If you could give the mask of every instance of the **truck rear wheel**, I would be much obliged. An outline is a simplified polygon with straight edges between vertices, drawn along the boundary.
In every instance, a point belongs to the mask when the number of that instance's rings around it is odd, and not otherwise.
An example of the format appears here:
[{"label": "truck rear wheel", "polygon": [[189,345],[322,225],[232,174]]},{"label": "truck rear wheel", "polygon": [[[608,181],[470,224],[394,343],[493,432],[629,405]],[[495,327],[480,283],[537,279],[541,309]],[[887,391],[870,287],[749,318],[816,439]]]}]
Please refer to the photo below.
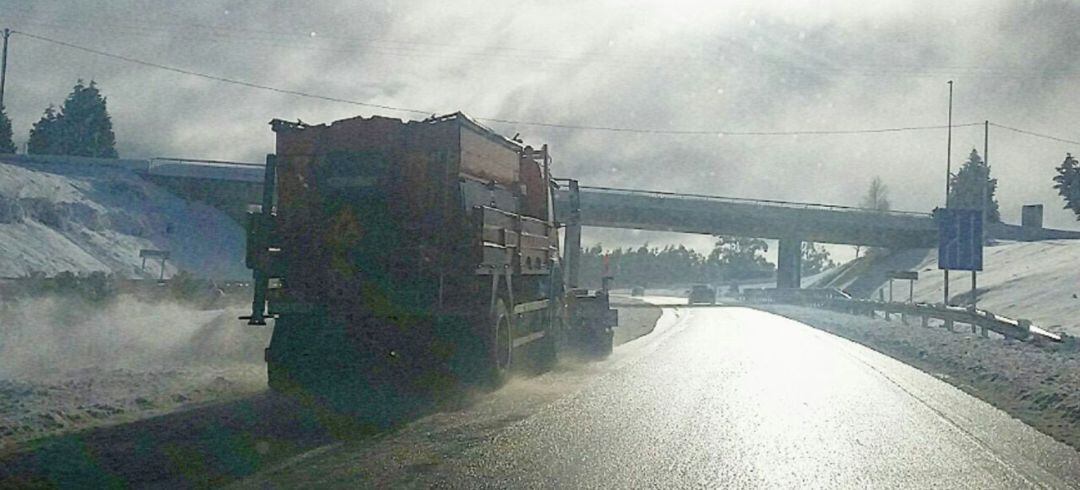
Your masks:
[{"label": "truck rear wheel", "polygon": [[513,336],[510,313],[505,302],[502,298],[497,298],[494,311],[491,320],[492,324],[490,350],[491,376],[493,382],[498,385],[503,383],[508,377],[513,365]]}]

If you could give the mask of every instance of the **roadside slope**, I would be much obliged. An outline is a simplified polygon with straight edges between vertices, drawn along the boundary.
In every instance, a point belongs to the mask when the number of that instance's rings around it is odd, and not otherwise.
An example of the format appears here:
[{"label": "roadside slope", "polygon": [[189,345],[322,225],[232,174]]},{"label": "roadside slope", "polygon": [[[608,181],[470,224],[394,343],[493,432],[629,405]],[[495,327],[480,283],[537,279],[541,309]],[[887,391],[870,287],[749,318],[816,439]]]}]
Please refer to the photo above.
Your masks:
[{"label": "roadside slope", "polygon": [[180,269],[211,279],[243,279],[249,277],[244,265],[244,234],[242,228],[225,214],[207,205],[186,201],[142,179],[125,169],[72,164],[14,165],[0,161],[0,278],[21,277],[35,272],[51,276],[61,272],[86,273],[96,271],[110,272],[125,277],[158,277],[158,265],[149,260],[145,271],[141,269],[140,249],[168,250],[171,255],[164,274],[169,277]]},{"label": "roadside slope", "polygon": [[[1038,325],[1080,337],[1080,318],[1075,314],[1080,308],[1080,270],[1074,266],[1080,262],[1080,241],[1067,240],[1036,242],[1003,242],[984,248],[984,271],[978,273],[978,304],[980,308],[1011,317],[1029,319]],[[888,270],[911,270],[919,272],[919,280],[915,282],[914,295],[916,301],[938,303],[942,302],[943,272],[937,269],[936,250],[928,249],[902,250],[887,256],[870,260],[868,264],[859,264],[858,274],[845,274],[827,286],[843,288],[858,297],[870,297],[881,286],[887,287]],[[965,272],[951,273],[950,290],[954,304],[968,304],[970,292],[970,274]],[[899,281],[895,284],[894,299],[907,300],[907,282]]]}]

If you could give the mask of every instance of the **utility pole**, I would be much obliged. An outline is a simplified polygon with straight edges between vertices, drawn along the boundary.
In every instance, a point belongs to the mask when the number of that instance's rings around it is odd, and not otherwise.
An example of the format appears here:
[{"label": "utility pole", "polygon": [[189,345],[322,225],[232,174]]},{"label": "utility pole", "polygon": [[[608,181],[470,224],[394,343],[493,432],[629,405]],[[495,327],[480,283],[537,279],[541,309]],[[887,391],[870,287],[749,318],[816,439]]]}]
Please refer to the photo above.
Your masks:
[{"label": "utility pole", "polygon": [[[981,212],[980,245],[985,244],[987,211],[987,182],[989,177],[988,154],[988,139],[989,123],[987,119],[984,123],[984,150],[983,157],[985,170],[984,174],[980,172],[981,204],[980,203]],[[974,308],[977,304],[977,271],[971,270],[971,306]]]},{"label": "utility pole", "polygon": [[7,58],[9,39],[12,31],[6,27],[3,31],[3,38],[2,59],[0,59],[0,109],[4,108],[4,91],[6,84]]},{"label": "utility pole", "polygon": [[946,193],[946,208],[950,207],[951,175],[951,154],[952,124],[953,88],[953,80],[947,81],[949,88],[948,117],[947,148],[947,167],[945,187]]},{"label": "utility pole", "polygon": [[[946,194],[946,199],[945,204],[946,208],[950,208],[951,176],[951,147],[953,91],[953,80],[948,81],[949,89],[948,121],[947,152]],[[944,269],[944,303],[947,307],[949,303],[949,269]]]}]

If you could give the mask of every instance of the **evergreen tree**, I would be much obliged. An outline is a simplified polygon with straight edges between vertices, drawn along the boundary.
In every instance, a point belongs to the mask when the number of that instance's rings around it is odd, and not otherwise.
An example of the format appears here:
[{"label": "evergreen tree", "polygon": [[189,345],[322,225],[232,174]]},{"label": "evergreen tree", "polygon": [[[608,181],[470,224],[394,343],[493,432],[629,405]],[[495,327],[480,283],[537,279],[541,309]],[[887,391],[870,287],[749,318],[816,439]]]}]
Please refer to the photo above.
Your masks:
[{"label": "evergreen tree", "polygon": [[1080,166],[1075,158],[1071,156],[1071,153],[1067,153],[1066,157],[1060,166],[1056,167],[1057,175],[1052,179],[1055,183],[1053,187],[1065,201],[1064,209],[1072,210],[1080,221]]},{"label": "evergreen tree", "polygon": [[117,158],[117,153],[115,149],[115,136],[113,132],[110,115],[108,115],[106,98],[102,96],[93,81],[85,87],[80,79],[65,101],[62,110],[65,122],[69,126],[72,139],[71,155],[104,158]]},{"label": "evergreen tree", "polygon": [[951,185],[949,199],[949,206],[954,208],[975,209],[982,209],[983,201],[983,187],[985,184],[985,191],[986,221],[991,222],[1000,222],[1000,217],[998,204],[994,196],[996,191],[997,179],[990,178],[990,169],[974,148],[970,154],[968,159],[962,166],[958,173],[951,177]]},{"label": "evergreen tree", "polygon": [[58,113],[54,107],[50,105],[45,111],[42,117],[32,126],[27,146],[27,153],[32,154],[59,155],[68,154],[69,138],[64,134],[66,130],[62,121],[62,114]]},{"label": "evergreen tree", "polygon": [[0,105],[0,153],[15,153],[16,149],[13,140],[12,124],[3,107]]},{"label": "evergreen tree", "polygon": [[115,137],[107,108],[106,98],[101,95],[94,81],[87,85],[79,80],[59,111],[50,107],[31,131],[28,149],[29,153],[79,156],[103,158],[117,158],[115,147]]}]

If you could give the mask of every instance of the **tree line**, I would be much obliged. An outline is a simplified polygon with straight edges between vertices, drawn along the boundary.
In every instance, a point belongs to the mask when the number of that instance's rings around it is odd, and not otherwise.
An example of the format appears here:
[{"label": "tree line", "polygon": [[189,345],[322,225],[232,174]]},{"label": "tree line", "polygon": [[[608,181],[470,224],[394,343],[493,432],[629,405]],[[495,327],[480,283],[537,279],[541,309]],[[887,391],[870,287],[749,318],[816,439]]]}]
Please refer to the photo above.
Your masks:
[{"label": "tree line", "polygon": [[[675,286],[696,283],[739,283],[772,279],[775,274],[776,265],[767,260],[768,242],[755,238],[719,236],[709,254],[704,254],[680,244],[662,247],[651,247],[647,244],[637,247],[606,249],[600,244],[583,249],[579,273],[582,287],[597,288],[605,272],[615,277],[618,287],[642,286],[647,287]],[[804,241],[802,251],[802,271],[804,275],[816,274],[837,265],[823,247]]]},{"label": "tree line", "polygon": [[[46,108],[41,118],[35,123],[30,131],[27,146],[27,154],[64,155],[103,158],[117,158],[116,143],[111,120],[107,108],[107,100],[101,93],[95,82],[91,81],[88,85],[79,80],[59,108],[52,105]],[[4,108],[0,106],[0,153],[16,153],[16,148],[13,141],[12,123]]]},{"label": "tree line", "polygon": [[[972,149],[967,159],[956,174],[950,176],[950,184],[948,206],[955,208],[978,209],[986,209],[986,221],[991,222],[1001,222],[999,204],[996,198],[998,179],[991,177],[991,169],[976,149]],[[1064,201],[1063,209],[1071,211],[1080,221],[1080,163],[1070,153],[1066,153],[1064,160],[1054,168],[1056,174],[1052,176],[1052,187]],[[890,205],[888,198],[888,190],[879,177],[875,177],[872,181],[869,189],[860,202],[860,207],[878,210],[888,210]]]}]

